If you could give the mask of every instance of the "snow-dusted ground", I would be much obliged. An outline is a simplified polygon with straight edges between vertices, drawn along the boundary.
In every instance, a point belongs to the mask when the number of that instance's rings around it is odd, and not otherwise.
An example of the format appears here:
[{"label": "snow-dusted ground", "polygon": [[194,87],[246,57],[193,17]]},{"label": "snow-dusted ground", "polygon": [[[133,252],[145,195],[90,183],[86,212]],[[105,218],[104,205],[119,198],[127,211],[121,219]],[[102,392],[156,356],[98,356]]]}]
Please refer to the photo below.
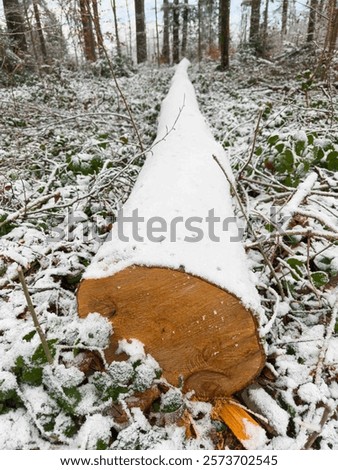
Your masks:
[{"label": "snow-dusted ground", "polygon": [[[118,209],[128,196],[144,160],[144,154],[138,147],[132,126],[112,82],[107,79],[62,72],[60,77],[46,77],[43,81],[0,90],[0,251],[0,449],[29,448],[153,448],[160,449],[213,448],[225,438],[225,445],[239,449],[239,444],[220,423],[210,419],[210,404],[195,402],[164,383],[154,360],[145,354],[140,345],[133,345],[129,361],[112,365],[104,373],[100,354],[110,333],[110,326],[95,314],[82,321],[77,318],[75,292],[82,275],[110,230]],[[264,449],[308,448],[338,450],[337,385],[338,345],[337,332],[338,214],[337,192],[338,162],[337,95],[335,89],[322,84],[310,83],[306,73],[295,79],[283,79],[283,68],[261,64],[237,65],[229,74],[216,73],[213,65],[193,66],[190,74],[201,110],[209,123],[215,137],[228,152],[236,182],[237,196],[232,197],[238,218],[245,227],[244,242],[267,321],[262,331],[268,359],[262,375],[237,398],[259,416],[268,436]],[[150,147],[156,135],[159,106],[168,89],[173,69],[144,70],[120,79],[146,147]],[[17,273],[19,265],[23,269],[31,296],[54,357],[53,366],[47,364],[29,314]],[[147,396],[149,404],[141,409],[132,405],[140,392]],[[178,425],[189,411],[191,438],[187,439],[185,428]],[[254,133],[260,116],[259,130],[253,149]]]}]

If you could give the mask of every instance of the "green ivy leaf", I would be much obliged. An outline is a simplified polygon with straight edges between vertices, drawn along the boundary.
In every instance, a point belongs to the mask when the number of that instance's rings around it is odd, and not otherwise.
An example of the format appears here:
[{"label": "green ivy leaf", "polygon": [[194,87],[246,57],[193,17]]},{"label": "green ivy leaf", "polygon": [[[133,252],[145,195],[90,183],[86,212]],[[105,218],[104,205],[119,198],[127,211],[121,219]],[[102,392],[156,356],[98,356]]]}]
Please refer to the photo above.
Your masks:
[{"label": "green ivy leaf", "polygon": [[279,139],[279,135],[272,135],[274,136],[270,136],[268,139],[268,144],[272,146],[272,145],[276,144]]},{"label": "green ivy leaf", "polygon": [[[47,363],[48,361],[42,345],[41,343],[36,349],[32,356],[32,362],[37,365],[42,365]],[[52,357],[54,357],[56,352],[56,348],[55,345],[58,341],[57,339],[53,339],[47,341],[50,353],[51,353]]]},{"label": "green ivy leaf", "polygon": [[338,171],[338,152],[336,151],[331,151],[328,155],[326,161],[327,165],[327,169],[331,171]]},{"label": "green ivy leaf", "polygon": [[329,282],[329,277],[327,273],[323,271],[318,271],[311,274],[311,278],[313,283],[317,288],[321,287],[325,285]]},{"label": "green ivy leaf", "polygon": [[36,330],[34,330],[30,332],[23,337],[23,340],[29,342],[30,342],[33,337],[35,336],[36,332]]}]

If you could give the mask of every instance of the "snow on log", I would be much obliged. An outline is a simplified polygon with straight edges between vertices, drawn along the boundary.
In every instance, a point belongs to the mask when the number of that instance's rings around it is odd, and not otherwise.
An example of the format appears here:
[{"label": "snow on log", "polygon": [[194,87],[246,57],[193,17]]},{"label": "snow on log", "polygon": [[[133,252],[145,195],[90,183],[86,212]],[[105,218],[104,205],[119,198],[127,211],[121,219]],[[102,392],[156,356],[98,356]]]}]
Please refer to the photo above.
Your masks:
[{"label": "snow on log", "polygon": [[166,379],[175,386],[183,384],[183,391],[194,390],[198,398],[209,400],[230,395],[243,388],[261,371],[265,358],[258,332],[260,302],[249,268],[234,215],[228,182],[213,156],[221,162],[231,182],[233,176],[223,148],[217,143],[199,110],[194,90],[187,73],[189,63],[185,58],[177,67],[169,92],[162,104],[157,137],[128,200],[114,225],[108,241],[104,243],[88,268],[78,290],[78,313],[83,318],[91,312],[98,312],[112,321],[114,332],[106,355],[108,361],[125,359],[124,355],[116,353],[120,339],[138,339],[158,362]]}]

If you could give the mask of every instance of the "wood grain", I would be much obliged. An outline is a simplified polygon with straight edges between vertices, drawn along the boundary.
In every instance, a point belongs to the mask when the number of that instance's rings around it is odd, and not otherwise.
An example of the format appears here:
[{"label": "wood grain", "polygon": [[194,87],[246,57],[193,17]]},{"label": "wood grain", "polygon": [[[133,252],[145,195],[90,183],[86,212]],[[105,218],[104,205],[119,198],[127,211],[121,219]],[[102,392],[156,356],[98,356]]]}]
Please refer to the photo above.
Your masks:
[{"label": "wood grain", "polygon": [[237,298],[221,289],[203,280],[180,271],[163,268],[132,266],[121,271],[111,277],[83,280],[78,291],[78,310],[80,317],[85,317],[91,312],[98,312],[106,317],[112,322],[114,330],[109,347],[106,352],[107,361],[124,360],[125,356],[116,354],[119,340],[136,338],[145,345],[145,350],[157,360],[163,371],[163,375],[173,386],[180,386],[183,382],[183,391],[194,390],[199,399],[211,400],[216,398],[229,396],[243,388],[252,381],[264,366],[265,356],[257,332],[257,325],[251,312],[245,309]]}]

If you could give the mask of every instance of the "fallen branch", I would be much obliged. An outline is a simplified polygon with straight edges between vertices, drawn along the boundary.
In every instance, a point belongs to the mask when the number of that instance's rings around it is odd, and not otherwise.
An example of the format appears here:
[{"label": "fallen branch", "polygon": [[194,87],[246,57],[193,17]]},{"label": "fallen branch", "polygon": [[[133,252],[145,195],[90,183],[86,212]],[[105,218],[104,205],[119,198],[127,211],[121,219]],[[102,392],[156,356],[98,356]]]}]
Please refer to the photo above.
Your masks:
[{"label": "fallen branch", "polygon": [[25,216],[29,210],[41,206],[53,198],[57,198],[56,199],[60,197],[60,192],[58,191],[48,195],[45,195],[29,203],[17,211],[9,215],[8,215],[6,219],[0,223],[0,228],[7,224],[8,222],[12,222],[16,220],[22,216]]},{"label": "fallen branch", "polygon": [[19,277],[24,293],[26,299],[27,305],[32,317],[34,325],[39,335],[41,342],[42,346],[49,364],[53,364],[53,359],[49,349],[47,341],[40,324],[35,310],[33,305],[23,273],[21,267],[18,267],[18,273]]}]

